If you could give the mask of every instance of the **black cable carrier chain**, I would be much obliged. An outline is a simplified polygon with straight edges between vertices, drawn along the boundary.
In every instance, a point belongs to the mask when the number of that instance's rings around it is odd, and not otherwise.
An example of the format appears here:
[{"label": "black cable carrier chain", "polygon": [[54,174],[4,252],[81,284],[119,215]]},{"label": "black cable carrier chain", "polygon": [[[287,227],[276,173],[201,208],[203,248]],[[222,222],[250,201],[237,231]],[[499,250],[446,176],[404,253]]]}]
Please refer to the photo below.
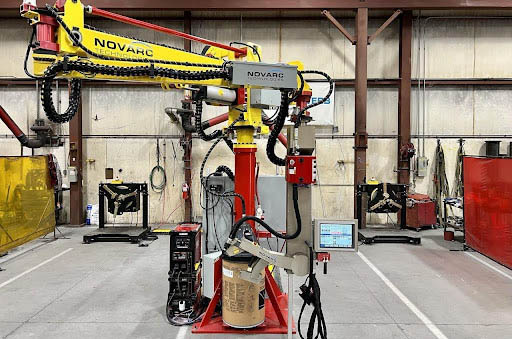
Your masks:
[{"label": "black cable carrier chain", "polygon": [[41,89],[41,98],[44,110],[49,120],[55,123],[64,123],[70,121],[76,113],[80,102],[81,79],[72,79],[71,84],[69,106],[65,113],[59,114],[56,110],[53,102],[52,93],[52,84],[53,80],[58,73],[76,71],[85,74],[98,74],[110,76],[125,77],[159,77],[180,80],[189,80],[200,81],[214,79],[228,79],[229,75],[227,71],[221,70],[213,70],[193,72],[189,71],[177,70],[161,67],[148,66],[126,67],[95,65],[88,62],[78,61],[70,61],[66,59],[64,61],[60,61],[48,67],[44,74],[44,78]]},{"label": "black cable carrier chain", "polygon": [[[70,38],[74,43],[88,54],[99,59],[126,62],[134,62],[138,63],[149,62],[149,66],[122,67],[116,66],[96,65],[89,62],[70,60],[66,58],[62,61],[58,61],[47,68],[42,78],[41,97],[43,108],[49,120],[55,123],[64,123],[70,121],[76,113],[79,107],[80,99],[81,83],[81,79],[72,79],[71,84],[68,109],[63,114],[59,114],[56,110],[53,102],[52,93],[52,83],[55,77],[61,72],[68,72],[75,71],[84,74],[88,74],[93,76],[98,74],[110,76],[125,77],[159,77],[180,80],[185,80],[200,81],[214,79],[228,79],[229,75],[228,71],[224,69],[224,65],[205,64],[159,60],[155,60],[109,57],[98,54],[85,47],[72,32],[55,10],[51,6],[46,6],[49,12],[65,30]],[[162,67],[155,67],[155,64],[168,64],[181,66],[198,67],[223,68],[223,69],[208,70],[202,71],[190,71],[178,70]]]}]

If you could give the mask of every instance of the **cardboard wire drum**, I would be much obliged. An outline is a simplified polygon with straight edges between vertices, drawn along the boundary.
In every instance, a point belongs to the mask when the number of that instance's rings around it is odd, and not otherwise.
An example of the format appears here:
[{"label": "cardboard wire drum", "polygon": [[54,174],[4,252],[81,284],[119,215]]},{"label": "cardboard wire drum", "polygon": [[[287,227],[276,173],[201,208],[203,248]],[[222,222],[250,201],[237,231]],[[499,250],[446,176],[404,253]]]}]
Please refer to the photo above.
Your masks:
[{"label": "cardboard wire drum", "polygon": [[[255,327],[263,323],[265,318],[265,282],[263,278],[260,282],[256,284],[240,278],[240,272],[247,269],[252,256],[248,252],[231,257],[224,255],[222,258],[223,277],[222,282],[222,318],[224,323],[229,326],[236,328],[250,328]],[[262,275],[265,275],[262,269]]]}]

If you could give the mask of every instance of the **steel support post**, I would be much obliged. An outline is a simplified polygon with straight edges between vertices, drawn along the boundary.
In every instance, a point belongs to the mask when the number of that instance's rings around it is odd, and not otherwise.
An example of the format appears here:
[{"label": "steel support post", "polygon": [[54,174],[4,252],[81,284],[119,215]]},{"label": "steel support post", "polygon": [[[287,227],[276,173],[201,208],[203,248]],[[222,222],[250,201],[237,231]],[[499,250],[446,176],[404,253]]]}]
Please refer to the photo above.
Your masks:
[{"label": "steel support post", "polygon": [[400,28],[399,53],[399,73],[400,79],[398,109],[398,139],[397,160],[398,178],[397,182],[400,184],[409,184],[410,180],[410,160],[402,157],[400,152],[403,147],[411,142],[411,64],[412,36],[412,11],[405,11],[401,17]]},{"label": "steel support post", "polygon": [[83,150],[82,143],[83,139],[82,120],[82,98],[80,95],[79,102],[79,107],[77,112],[69,124],[69,165],[76,168],[77,178],[76,182],[70,182],[70,224],[79,226],[84,223],[83,192],[82,182],[83,176]]},{"label": "steel support post", "polygon": [[[366,182],[366,150],[368,146],[368,135],[366,130],[367,98],[367,74],[368,18],[368,8],[358,8],[356,18],[356,32],[357,36],[356,53],[355,92],[355,133],[354,148],[355,152],[354,181],[354,216],[357,217],[357,185]],[[366,221],[365,215],[363,215],[363,219],[360,227],[365,227]]]},{"label": "steel support post", "polygon": [[[191,156],[192,154],[192,133],[185,131],[183,136],[182,143],[184,151],[183,162],[184,160],[184,176],[185,182],[188,187],[188,196],[184,200],[185,207],[184,220],[186,222],[192,222],[193,217],[192,196],[192,168],[191,170],[192,162]],[[184,33],[191,34],[191,11],[184,11]],[[185,39],[184,42],[184,47],[185,51],[191,51],[191,40]],[[182,108],[190,108],[191,104],[189,103],[184,103]]]}]

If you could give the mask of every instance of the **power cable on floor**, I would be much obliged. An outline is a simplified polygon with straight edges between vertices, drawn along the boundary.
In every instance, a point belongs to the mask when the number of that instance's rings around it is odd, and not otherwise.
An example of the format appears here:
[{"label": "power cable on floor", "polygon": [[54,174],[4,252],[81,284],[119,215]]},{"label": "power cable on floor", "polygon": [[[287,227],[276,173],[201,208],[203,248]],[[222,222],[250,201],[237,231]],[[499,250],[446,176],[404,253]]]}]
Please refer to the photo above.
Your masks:
[{"label": "power cable on floor", "polygon": [[[323,339],[327,339],[327,332],[325,320],[322,309],[321,302],[321,294],[320,287],[316,278],[313,267],[313,256],[314,256],[312,248],[309,248],[310,254],[309,274],[305,283],[300,288],[301,291],[300,296],[304,301],[300,313],[298,321],[298,330],[300,338],[304,339],[301,329],[301,319],[306,305],[313,305],[313,311],[310,318],[307,333],[307,339],[319,338]],[[315,323],[317,332],[314,336]],[[307,281],[309,285],[305,285]]]}]

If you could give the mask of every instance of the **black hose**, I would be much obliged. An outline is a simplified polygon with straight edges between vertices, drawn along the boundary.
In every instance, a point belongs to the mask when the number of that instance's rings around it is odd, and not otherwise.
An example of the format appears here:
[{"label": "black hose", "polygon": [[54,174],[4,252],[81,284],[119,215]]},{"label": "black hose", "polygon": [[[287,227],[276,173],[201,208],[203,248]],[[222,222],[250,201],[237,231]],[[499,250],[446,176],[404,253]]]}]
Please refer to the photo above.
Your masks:
[{"label": "black hose", "polygon": [[218,166],[215,172],[220,174],[225,173],[230,179],[230,180],[234,181],[234,175],[231,169],[228,167],[224,165],[219,165],[221,166]]},{"label": "black hose", "polygon": [[241,218],[234,224],[229,236],[230,239],[234,239],[240,227],[247,221],[254,221],[262,226],[273,235],[278,238],[286,240],[291,240],[297,238],[301,234],[302,228],[300,213],[298,205],[298,187],[295,183],[293,186],[293,201],[296,219],[297,219],[297,227],[296,231],[292,234],[282,234],[275,230],[261,219],[254,216],[246,216]]},{"label": "black hose", "polygon": [[205,183],[205,178],[203,174],[206,163],[210,155],[219,142],[225,139],[225,137],[234,127],[236,123],[243,120],[243,113],[241,113],[239,117],[232,122],[226,129],[222,135],[212,144],[210,148],[207,152],[201,164],[200,169],[200,178],[201,184],[205,191],[215,196],[220,197],[236,197],[241,200],[242,214],[245,215],[246,213],[246,205],[244,197],[240,194],[235,192],[225,192],[221,194],[214,192],[209,189]]},{"label": "black hose", "polygon": [[[42,80],[46,78],[46,76],[36,76],[32,74],[28,71],[28,61],[30,53],[31,48],[33,48],[37,47],[34,43],[34,39],[36,35],[36,25],[33,25],[33,30],[30,39],[29,43],[27,46],[27,48],[24,60],[24,71],[26,75],[30,78],[37,80]],[[52,77],[50,76],[50,78],[54,78]]]},{"label": "black hose", "polygon": [[297,184],[293,184],[293,188],[292,192],[293,192],[292,198],[293,202],[295,217],[296,217],[297,229],[295,233],[293,234],[297,234],[297,236],[300,234],[302,227],[301,219],[298,202],[298,188]]},{"label": "black hose", "polygon": [[[321,292],[319,284],[313,271],[313,251],[310,246],[310,272],[307,279],[309,283],[307,287],[304,283],[300,288],[302,292],[301,296],[304,300],[300,313],[298,321],[298,330],[300,338],[304,339],[301,329],[301,319],[306,305],[313,305],[313,310],[308,324],[307,339],[319,338],[323,339],[327,339],[327,330],[321,304]],[[314,336],[315,321],[316,322],[317,332]]]},{"label": "black hose", "polygon": [[229,138],[225,137],[223,139],[230,150],[234,153],[234,145],[233,143]]},{"label": "black hose", "polygon": [[254,53],[255,54],[256,54],[260,62],[262,61],[261,57],[257,49],[257,47],[250,45],[246,43],[235,41],[234,42],[230,42],[230,44],[228,45],[232,46],[234,44],[241,45],[252,49]]},{"label": "black hose", "polygon": [[301,81],[301,85],[299,89],[297,90],[295,94],[289,101],[292,102],[296,101],[300,95],[301,95],[305,85],[305,82],[301,71],[297,71],[299,72],[297,73]]},{"label": "black hose", "polygon": [[307,70],[305,71],[300,71],[300,73],[305,74],[315,74],[320,75],[326,78],[329,83],[329,90],[327,94],[321,99],[314,103],[312,103],[301,109],[297,116],[297,121],[296,119],[295,125],[296,129],[299,126],[306,111],[312,108],[322,104],[329,98],[334,90],[334,81],[327,73],[319,71],[313,70]]},{"label": "black hose", "polygon": [[281,91],[281,104],[277,118],[274,127],[269,136],[266,148],[267,157],[272,163],[278,166],[285,166],[286,162],[284,158],[278,157],[275,153],[275,148],[277,141],[285,122],[288,115],[289,100],[288,95],[286,91]]},{"label": "black hose", "polygon": [[196,131],[201,139],[205,141],[210,141],[218,138],[222,135],[222,131],[221,130],[217,130],[210,134],[206,134],[203,128],[202,119],[202,114],[203,104],[202,100],[198,100],[196,103],[196,109],[194,119],[195,117],[195,127]]},{"label": "black hose", "polygon": [[24,60],[24,71],[26,75],[30,78],[38,80],[38,79],[42,79],[42,77],[38,77],[32,74],[28,71],[28,61],[30,53],[31,48],[33,48],[34,47],[33,42],[36,35],[36,24],[35,26],[34,24],[32,33],[31,35],[29,44],[28,44]]}]

